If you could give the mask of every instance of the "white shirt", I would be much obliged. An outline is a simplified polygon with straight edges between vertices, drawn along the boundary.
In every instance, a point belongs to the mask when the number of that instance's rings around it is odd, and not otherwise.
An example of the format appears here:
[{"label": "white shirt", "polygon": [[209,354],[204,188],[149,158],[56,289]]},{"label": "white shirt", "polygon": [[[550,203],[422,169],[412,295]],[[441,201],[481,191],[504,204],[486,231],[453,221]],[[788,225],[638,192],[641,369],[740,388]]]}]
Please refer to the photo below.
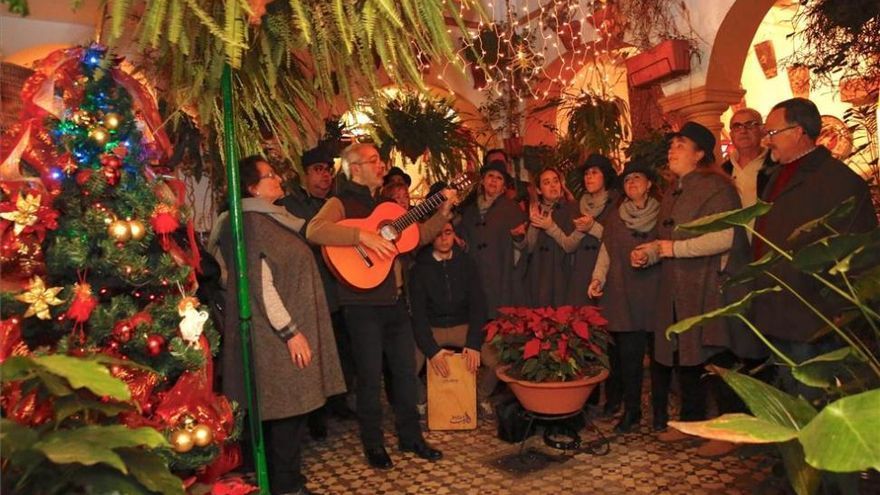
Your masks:
[{"label": "white shirt", "polygon": [[[749,207],[755,205],[758,197],[757,184],[757,180],[758,174],[764,163],[768,150],[764,149],[757,157],[745,164],[740,164],[738,160],[739,156],[738,151],[734,149],[730,155],[730,160],[732,164],[731,176],[736,185],[743,207]],[[748,237],[750,243],[752,235],[751,231],[747,231]],[[754,227],[754,218],[750,223],[750,227]]]}]

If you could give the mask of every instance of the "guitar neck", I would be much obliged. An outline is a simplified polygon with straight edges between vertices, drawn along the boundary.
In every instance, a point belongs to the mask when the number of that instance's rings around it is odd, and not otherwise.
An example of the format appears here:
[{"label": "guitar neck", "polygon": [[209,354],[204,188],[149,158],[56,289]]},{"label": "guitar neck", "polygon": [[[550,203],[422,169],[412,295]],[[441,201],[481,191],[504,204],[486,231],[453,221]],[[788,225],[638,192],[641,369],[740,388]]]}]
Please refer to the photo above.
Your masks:
[{"label": "guitar neck", "polygon": [[413,223],[422,219],[444,202],[446,198],[441,191],[431,196],[416,206],[412,208],[404,215],[393,221],[391,225],[399,232],[401,232]]}]

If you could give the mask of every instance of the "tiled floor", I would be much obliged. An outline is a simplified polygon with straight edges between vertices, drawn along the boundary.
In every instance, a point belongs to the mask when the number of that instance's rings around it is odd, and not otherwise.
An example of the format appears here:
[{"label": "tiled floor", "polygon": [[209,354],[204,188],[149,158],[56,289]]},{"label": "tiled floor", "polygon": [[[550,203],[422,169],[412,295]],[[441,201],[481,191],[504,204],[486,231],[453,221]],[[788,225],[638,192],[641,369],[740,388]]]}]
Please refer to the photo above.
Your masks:
[{"label": "tiled floor", "polygon": [[[444,458],[433,464],[395,450],[396,443],[390,418],[386,424],[386,442],[396,467],[389,471],[374,470],[367,466],[361,451],[355,422],[331,420],[329,440],[321,443],[310,442],[303,455],[309,489],[326,494],[477,494],[482,495],[532,493],[574,494],[768,494],[783,493],[784,482],[771,475],[772,457],[759,451],[742,449],[736,453],[719,459],[704,459],[693,454],[698,441],[673,444],[664,444],[656,441],[645,424],[639,433],[612,436],[610,452],[604,456],[593,456],[587,453],[578,453],[561,462],[549,462],[544,468],[528,473],[512,473],[501,468],[498,462],[517,452],[517,446],[503,442],[496,437],[494,423],[483,421],[475,431],[425,433],[429,442],[444,452]],[[547,453],[561,453],[544,446],[541,436],[533,436],[526,445]],[[604,432],[610,435],[613,427],[612,419],[595,423]]]}]

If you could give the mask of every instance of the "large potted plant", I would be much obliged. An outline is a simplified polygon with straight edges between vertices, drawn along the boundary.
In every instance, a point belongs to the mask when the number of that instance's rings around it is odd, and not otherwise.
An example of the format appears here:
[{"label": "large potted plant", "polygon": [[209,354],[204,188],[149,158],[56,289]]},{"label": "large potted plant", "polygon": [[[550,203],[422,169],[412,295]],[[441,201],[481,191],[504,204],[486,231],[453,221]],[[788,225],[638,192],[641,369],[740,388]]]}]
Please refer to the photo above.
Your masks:
[{"label": "large potted plant", "polygon": [[580,410],[594,387],[608,377],[608,360],[606,352],[609,336],[605,327],[608,323],[594,306],[564,306],[557,308],[536,308],[514,307],[499,308],[499,317],[486,325],[487,340],[498,349],[501,366],[497,371],[499,379],[506,382],[526,410],[542,414],[565,414]]}]

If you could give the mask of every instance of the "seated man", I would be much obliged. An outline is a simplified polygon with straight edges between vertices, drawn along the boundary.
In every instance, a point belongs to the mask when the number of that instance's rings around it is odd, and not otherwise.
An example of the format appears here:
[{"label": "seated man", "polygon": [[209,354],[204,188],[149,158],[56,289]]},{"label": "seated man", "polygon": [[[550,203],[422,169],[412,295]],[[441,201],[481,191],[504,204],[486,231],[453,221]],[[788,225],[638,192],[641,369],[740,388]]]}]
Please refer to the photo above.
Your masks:
[{"label": "seated man", "polygon": [[[449,372],[446,356],[454,353],[442,346],[462,347],[468,370],[475,373],[479,368],[478,385],[478,397],[481,413],[491,415],[492,409],[488,399],[498,382],[493,369],[498,364],[495,349],[484,343],[485,335],[483,326],[487,319],[486,306],[476,264],[473,259],[455,245],[456,236],[451,223],[447,223],[433,242],[432,248],[427,247],[420,252],[410,274],[410,294],[414,333],[417,346],[416,357],[416,374],[420,371],[425,362],[425,356],[429,356],[429,363],[439,375],[446,377]],[[419,405],[423,405],[426,400],[425,385],[420,381],[419,392]]]}]

